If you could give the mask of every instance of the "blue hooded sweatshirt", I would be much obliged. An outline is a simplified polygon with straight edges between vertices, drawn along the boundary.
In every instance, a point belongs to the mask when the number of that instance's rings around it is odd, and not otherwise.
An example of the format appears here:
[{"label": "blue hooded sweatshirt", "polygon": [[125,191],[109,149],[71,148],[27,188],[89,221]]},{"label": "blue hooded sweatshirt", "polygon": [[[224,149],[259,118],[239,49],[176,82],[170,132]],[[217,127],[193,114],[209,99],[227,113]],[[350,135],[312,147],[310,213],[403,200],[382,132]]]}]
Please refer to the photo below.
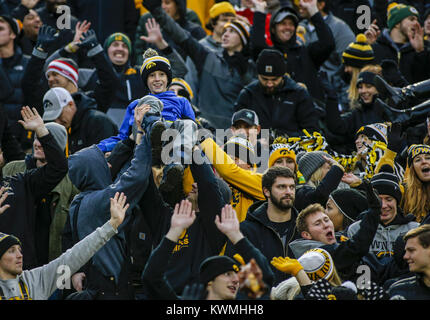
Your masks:
[{"label": "blue hooded sweatshirt", "polygon": [[113,183],[106,159],[100,149],[95,145],[85,148],[70,156],[68,160],[69,166],[69,176],[72,182],[81,192],[72,201],[69,212],[72,230],[78,237],[78,242],[110,219],[110,198],[113,198],[116,192],[123,192],[127,197],[127,202],[130,206],[126,213],[125,220],[118,229],[118,234],[111,239],[93,256],[92,263],[106,276],[113,276],[118,279],[125,257],[125,249],[122,243],[125,239],[123,229],[127,222],[130,213],[143,195],[148,185],[148,178],[151,172],[151,147],[147,139],[143,138],[141,143],[136,147],[134,157],[129,168]]},{"label": "blue hooded sweatshirt", "polygon": [[[159,99],[163,102],[163,109],[161,113],[164,120],[173,122],[179,119],[186,118],[195,120],[195,114],[189,101],[185,98],[177,96],[173,91],[166,91],[159,94],[149,94]],[[120,128],[118,135],[110,137],[99,142],[98,146],[103,153],[112,151],[115,146],[119,141],[124,140],[131,134],[131,130],[134,120],[134,110],[140,99],[136,99],[129,104],[126,110],[125,116]]]}]

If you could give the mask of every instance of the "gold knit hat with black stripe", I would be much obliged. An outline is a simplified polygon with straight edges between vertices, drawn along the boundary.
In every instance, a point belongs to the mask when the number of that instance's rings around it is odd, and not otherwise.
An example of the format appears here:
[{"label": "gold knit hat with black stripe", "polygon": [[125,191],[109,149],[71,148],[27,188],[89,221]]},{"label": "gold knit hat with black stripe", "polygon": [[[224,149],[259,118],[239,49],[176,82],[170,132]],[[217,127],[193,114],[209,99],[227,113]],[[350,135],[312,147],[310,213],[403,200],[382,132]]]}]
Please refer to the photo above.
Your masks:
[{"label": "gold knit hat with black stripe", "polygon": [[168,81],[167,85],[170,85],[172,78],[172,71],[170,61],[166,58],[162,56],[158,55],[157,51],[151,49],[147,49],[143,55],[144,59],[143,63],[140,69],[140,72],[144,85],[147,86],[147,79],[150,74],[156,71],[162,71],[167,74]]},{"label": "gold knit hat with black stripe", "polygon": [[235,20],[228,22],[224,25],[224,30],[225,28],[229,27],[233,28],[239,35],[243,46],[245,46],[248,44],[250,37],[250,27],[247,23],[237,19],[233,19]]},{"label": "gold knit hat with black stripe", "polygon": [[191,101],[194,97],[194,94],[192,89],[190,85],[184,79],[180,78],[173,78],[169,86],[176,85],[177,85],[183,88],[186,92],[187,95],[189,96],[184,98],[189,98]]},{"label": "gold knit hat with black stripe", "polygon": [[374,53],[372,47],[368,44],[367,39],[365,35],[361,33],[357,35],[355,42],[350,43],[348,47],[345,50],[342,55],[342,63],[345,65],[354,67],[362,69],[361,68],[368,64],[373,64],[375,60]]},{"label": "gold knit hat with black stripe", "polygon": [[276,161],[281,158],[286,157],[291,159],[294,160],[296,172],[298,168],[296,160],[296,155],[294,151],[295,150],[290,149],[290,148],[287,143],[287,139],[283,137],[277,137],[274,141],[270,146],[270,151],[268,165],[269,168],[273,166]]}]

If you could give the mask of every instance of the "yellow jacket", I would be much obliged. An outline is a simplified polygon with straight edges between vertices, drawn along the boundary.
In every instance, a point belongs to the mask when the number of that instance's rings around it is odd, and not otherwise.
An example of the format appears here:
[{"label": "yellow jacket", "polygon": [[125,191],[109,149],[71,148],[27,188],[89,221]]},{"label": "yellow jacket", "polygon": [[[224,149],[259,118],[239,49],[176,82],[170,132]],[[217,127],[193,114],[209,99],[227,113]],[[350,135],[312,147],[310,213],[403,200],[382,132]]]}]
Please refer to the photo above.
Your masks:
[{"label": "yellow jacket", "polygon": [[255,200],[265,200],[265,197],[262,191],[262,174],[256,172],[243,169],[237,166],[230,156],[225,153],[210,137],[200,144],[200,145],[205,154],[219,174],[230,186],[232,191],[233,197],[231,203],[237,213],[239,221],[241,222],[246,218],[246,214],[249,207]]}]

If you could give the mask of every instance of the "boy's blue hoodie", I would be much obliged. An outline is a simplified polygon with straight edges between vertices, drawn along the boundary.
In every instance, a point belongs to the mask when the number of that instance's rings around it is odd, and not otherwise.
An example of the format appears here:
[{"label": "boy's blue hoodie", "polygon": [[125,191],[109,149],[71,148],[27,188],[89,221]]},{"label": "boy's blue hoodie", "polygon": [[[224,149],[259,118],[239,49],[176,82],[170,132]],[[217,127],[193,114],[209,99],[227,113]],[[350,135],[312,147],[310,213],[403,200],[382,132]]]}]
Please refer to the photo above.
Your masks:
[{"label": "boy's blue hoodie", "polygon": [[[195,120],[195,114],[189,101],[185,98],[177,96],[173,91],[166,91],[159,94],[149,94],[159,99],[163,102],[163,109],[161,113],[164,120],[173,122],[179,119],[186,118]],[[134,110],[140,99],[136,99],[128,105],[125,115],[117,136],[113,136],[103,140],[97,145],[104,153],[112,151],[115,146],[119,141],[124,140],[131,134],[131,130],[134,120]]]}]

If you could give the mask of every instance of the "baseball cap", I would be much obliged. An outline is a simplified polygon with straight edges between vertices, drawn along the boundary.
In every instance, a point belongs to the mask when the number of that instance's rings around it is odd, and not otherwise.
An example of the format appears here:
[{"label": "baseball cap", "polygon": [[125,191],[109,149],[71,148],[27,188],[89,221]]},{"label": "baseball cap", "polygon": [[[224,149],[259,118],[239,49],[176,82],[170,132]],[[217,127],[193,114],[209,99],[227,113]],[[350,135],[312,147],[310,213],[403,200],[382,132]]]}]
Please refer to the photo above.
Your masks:
[{"label": "baseball cap", "polygon": [[43,121],[52,121],[56,119],[60,116],[63,109],[70,101],[73,101],[73,99],[69,92],[65,89],[60,87],[55,87],[47,91],[43,98],[43,104],[44,108]]},{"label": "baseball cap", "polygon": [[282,21],[286,18],[291,18],[294,22],[297,25],[299,21],[297,14],[293,8],[288,7],[284,7],[280,9],[279,10],[274,19],[273,23],[276,24],[280,23]]},{"label": "baseball cap", "polygon": [[241,120],[245,122],[250,125],[254,125],[258,126],[259,124],[259,120],[257,115],[254,110],[246,109],[241,109],[233,114],[232,119],[232,125],[234,125],[237,121]]}]

